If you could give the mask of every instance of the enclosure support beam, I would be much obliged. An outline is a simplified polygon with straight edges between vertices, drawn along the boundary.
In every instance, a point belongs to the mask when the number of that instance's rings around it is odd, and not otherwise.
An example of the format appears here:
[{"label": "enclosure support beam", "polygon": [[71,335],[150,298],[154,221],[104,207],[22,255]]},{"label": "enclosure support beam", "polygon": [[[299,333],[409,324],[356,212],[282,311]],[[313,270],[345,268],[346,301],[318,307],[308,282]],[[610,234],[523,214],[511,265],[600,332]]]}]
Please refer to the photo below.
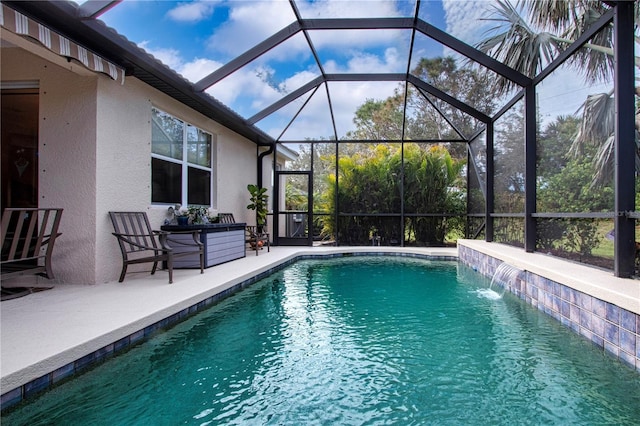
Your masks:
[{"label": "enclosure support beam", "polygon": [[635,251],[635,220],[624,213],[635,210],[635,166],[636,150],[634,120],[634,92],[634,2],[624,1],[618,1],[615,7],[614,18],[614,36],[615,76],[614,85],[615,95],[615,206],[614,275],[624,278],[630,277],[634,273]]},{"label": "enclosure support beam", "polygon": [[535,86],[531,84],[525,88],[525,159],[525,201],[524,210],[525,214],[524,233],[524,245],[525,251],[530,252],[535,251],[536,243],[536,220],[533,216],[536,210],[536,129],[537,125],[536,120],[536,99]]},{"label": "enclosure support beam", "polygon": [[494,165],[494,121],[489,121],[486,125],[486,155],[485,194],[485,240],[488,242],[492,242],[494,238],[493,214],[494,210],[494,174],[495,170]]}]

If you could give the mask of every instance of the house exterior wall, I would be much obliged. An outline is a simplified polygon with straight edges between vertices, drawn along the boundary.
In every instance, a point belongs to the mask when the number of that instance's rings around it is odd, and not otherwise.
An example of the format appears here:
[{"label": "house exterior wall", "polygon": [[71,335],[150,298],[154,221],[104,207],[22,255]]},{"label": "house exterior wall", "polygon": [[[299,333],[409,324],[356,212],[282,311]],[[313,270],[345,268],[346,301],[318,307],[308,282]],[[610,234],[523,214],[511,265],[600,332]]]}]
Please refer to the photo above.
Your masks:
[{"label": "house exterior wall", "polygon": [[96,180],[95,175],[96,153],[96,77],[79,75],[18,48],[2,48],[1,75],[2,81],[26,81],[37,80],[39,84],[39,145],[38,149],[39,167],[39,207],[64,207],[60,227],[61,237],[57,240],[53,256],[53,268],[56,281],[68,283],[95,283],[95,218]]},{"label": "house exterior wall", "polygon": [[[167,217],[167,206],[151,206],[151,108],[155,107],[213,134],[215,158],[213,207],[220,212],[232,212],[238,222],[249,222],[251,218],[246,208],[249,196],[245,185],[256,180],[255,144],[134,78],[127,78],[123,86],[105,78],[100,78],[98,89],[97,139],[98,151],[97,173],[98,177],[97,205],[98,241],[108,242],[97,247],[98,258],[102,259],[97,268],[98,282],[117,280],[121,266],[121,256],[116,240],[111,235],[112,230],[108,215],[110,210],[147,211],[152,227],[159,228]],[[149,265],[139,265],[137,269],[149,269]],[[129,270],[136,271],[136,265],[131,265]]]},{"label": "house exterior wall", "polygon": [[[156,107],[213,134],[215,159],[213,207],[222,212],[232,212],[238,222],[254,223],[255,219],[246,208],[248,201],[247,184],[256,182],[256,148],[255,144],[206,117],[132,77],[127,77],[124,83],[114,81],[103,75],[88,72],[77,65],[67,66],[40,53],[34,43],[33,54],[21,48],[2,48],[1,81],[38,80],[40,85],[39,172],[39,198],[41,207],[64,207],[60,230],[63,234],[57,241],[53,256],[55,279],[61,283],[92,284],[117,280],[123,263],[108,216],[110,210],[147,211],[153,227],[159,228],[167,216],[167,206],[151,206],[151,106]],[[149,265],[138,265],[138,269],[149,270]]]}]

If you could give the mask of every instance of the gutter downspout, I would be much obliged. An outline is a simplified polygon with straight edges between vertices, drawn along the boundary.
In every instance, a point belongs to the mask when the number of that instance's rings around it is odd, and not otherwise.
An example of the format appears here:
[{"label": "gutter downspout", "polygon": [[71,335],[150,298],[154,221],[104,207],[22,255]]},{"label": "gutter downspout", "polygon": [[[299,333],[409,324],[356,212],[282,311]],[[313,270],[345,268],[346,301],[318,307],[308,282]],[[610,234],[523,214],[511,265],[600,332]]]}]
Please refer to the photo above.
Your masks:
[{"label": "gutter downspout", "polygon": [[258,142],[257,145],[257,150],[261,147],[269,147],[269,149],[263,152],[258,154],[257,167],[257,187],[263,187],[262,183],[263,179],[262,177],[263,173],[263,158],[273,153],[275,149],[275,142],[264,143]]}]

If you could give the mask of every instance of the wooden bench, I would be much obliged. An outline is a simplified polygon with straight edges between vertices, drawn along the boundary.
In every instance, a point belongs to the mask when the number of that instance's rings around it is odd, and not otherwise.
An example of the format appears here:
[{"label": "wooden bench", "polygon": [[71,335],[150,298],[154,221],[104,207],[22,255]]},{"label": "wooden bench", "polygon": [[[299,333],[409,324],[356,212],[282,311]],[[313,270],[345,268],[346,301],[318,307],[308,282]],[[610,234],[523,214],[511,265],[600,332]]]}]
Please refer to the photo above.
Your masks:
[{"label": "wooden bench", "polygon": [[63,208],[7,208],[3,212],[1,226],[1,243],[0,276],[2,280],[23,275],[38,275],[50,279],[54,278],[51,262],[55,239],[61,235],[58,230]]}]

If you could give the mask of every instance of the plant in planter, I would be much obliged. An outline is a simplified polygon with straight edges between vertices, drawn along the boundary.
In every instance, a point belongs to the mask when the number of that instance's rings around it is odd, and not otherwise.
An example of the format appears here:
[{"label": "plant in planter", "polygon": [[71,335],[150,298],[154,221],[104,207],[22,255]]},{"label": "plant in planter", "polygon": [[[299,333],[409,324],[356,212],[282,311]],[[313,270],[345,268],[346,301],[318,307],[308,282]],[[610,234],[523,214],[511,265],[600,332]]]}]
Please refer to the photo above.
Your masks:
[{"label": "plant in planter", "polygon": [[173,213],[177,222],[178,225],[183,226],[187,225],[188,224],[189,216],[189,212],[187,208],[185,208],[178,204],[176,204],[173,208]]},{"label": "plant in planter", "polygon": [[208,215],[207,208],[202,206],[188,206],[188,213],[190,220],[191,224],[205,224],[205,219]]},{"label": "plant in planter", "polygon": [[253,184],[249,184],[247,188],[250,194],[250,204],[246,206],[248,209],[256,211],[256,224],[260,233],[262,231],[262,227],[266,225],[267,216],[268,210],[267,205],[268,195],[266,194],[267,190],[266,188],[263,188]]}]

